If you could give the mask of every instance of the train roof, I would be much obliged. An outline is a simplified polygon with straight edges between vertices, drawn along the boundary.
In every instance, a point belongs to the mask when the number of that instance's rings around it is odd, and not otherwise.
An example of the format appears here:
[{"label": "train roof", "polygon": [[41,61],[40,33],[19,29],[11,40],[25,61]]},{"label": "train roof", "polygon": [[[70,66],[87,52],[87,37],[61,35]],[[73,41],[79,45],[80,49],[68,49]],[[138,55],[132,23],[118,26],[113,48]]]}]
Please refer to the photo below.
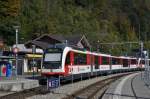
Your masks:
[{"label": "train roof", "polygon": [[94,55],[98,55],[102,56],[111,57],[111,55],[109,54],[105,54],[98,52],[99,53],[95,52],[90,52]]},{"label": "train roof", "polygon": [[131,59],[138,59],[136,57],[132,57],[126,56],[117,56],[120,58]]},{"label": "train roof", "polygon": [[105,54],[93,52],[86,50],[81,50],[75,49],[71,47],[67,47],[68,49],[73,51],[76,52],[85,54],[89,54],[98,55],[110,57],[112,55],[106,54]]},{"label": "train roof", "polygon": [[[98,52],[92,52],[85,49],[79,49],[71,47],[64,47],[69,51],[73,51],[79,53],[86,54],[90,54],[100,56],[110,57],[115,58],[129,59],[139,59],[135,57],[123,56],[113,56],[109,54],[105,54]],[[143,59],[142,58],[142,60],[143,60]]]}]

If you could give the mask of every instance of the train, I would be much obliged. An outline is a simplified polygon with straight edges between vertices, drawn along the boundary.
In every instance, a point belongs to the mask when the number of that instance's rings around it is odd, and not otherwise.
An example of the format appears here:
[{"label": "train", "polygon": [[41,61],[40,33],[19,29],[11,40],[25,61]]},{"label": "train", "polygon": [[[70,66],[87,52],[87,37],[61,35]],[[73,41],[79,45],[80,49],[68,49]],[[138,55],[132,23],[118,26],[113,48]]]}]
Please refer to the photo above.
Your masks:
[{"label": "train", "polygon": [[56,46],[55,44],[55,46],[45,49],[43,57],[43,65],[42,69],[41,74],[46,77],[56,77],[60,76],[68,78],[72,76],[73,75],[75,79],[81,76],[81,73],[83,77],[98,75],[103,74],[113,73],[131,71],[144,69],[145,64],[145,60],[142,58],[131,57],[125,56],[113,56],[109,54],[105,54],[98,52],[93,52],[85,49],[81,49],[67,46]]}]

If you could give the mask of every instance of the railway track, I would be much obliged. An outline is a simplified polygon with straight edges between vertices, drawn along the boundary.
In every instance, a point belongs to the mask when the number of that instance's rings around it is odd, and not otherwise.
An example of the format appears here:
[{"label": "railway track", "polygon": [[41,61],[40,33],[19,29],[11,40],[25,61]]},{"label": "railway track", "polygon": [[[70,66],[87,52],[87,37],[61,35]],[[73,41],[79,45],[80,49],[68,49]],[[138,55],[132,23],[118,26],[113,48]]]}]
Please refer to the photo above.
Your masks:
[{"label": "railway track", "polygon": [[126,73],[124,74],[116,75],[106,79],[100,81],[86,87],[80,90],[75,92],[74,94],[70,95],[63,99],[96,99],[100,98],[101,99],[101,98],[105,92],[108,88],[110,83],[111,83],[120,78],[127,75],[132,74],[130,73]]},{"label": "railway track", "polygon": [[[126,76],[124,75],[132,74],[130,73],[124,73],[122,74],[118,74],[105,79],[97,82],[82,89],[70,95],[69,95],[64,99],[91,99],[95,97],[102,97],[104,93],[107,89],[110,86],[108,85],[121,77]],[[29,89],[22,91],[14,93],[4,96],[0,97],[0,99],[27,99],[25,98],[30,97],[36,95],[41,95],[39,94],[43,95],[51,92],[48,89],[47,91],[47,86],[43,85],[41,86],[36,88],[30,89]]]},{"label": "railway track", "polygon": [[131,89],[133,93],[135,99],[139,99],[138,98],[136,94],[135,90],[133,86],[133,81],[136,77],[138,75],[134,76],[131,80]]},{"label": "railway track", "polygon": [[10,94],[9,94],[5,96],[0,97],[0,99],[27,99],[25,98],[29,97],[39,94],[44,94],[49,93],[49,92],[46,87],[47,86],[39,86],[41,87],[37,87],[35,88],[29,89],[22,91]]}]

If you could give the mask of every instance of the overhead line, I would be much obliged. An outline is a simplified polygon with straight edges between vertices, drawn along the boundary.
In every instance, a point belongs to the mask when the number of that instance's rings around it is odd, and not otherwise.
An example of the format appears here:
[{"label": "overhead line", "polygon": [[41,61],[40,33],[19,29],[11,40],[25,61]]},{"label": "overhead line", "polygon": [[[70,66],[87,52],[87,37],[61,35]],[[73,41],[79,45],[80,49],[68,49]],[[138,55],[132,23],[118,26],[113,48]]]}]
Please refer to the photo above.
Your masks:
[{"label": "overhead line", "polygon": [[119,42],[121,43],[117,42],[107,43],[99,43],[97,44],[106,45],[116,45],[129,44],[140,44],[141,42],[146,43],[150,43],[150,41],[145,42],[141,41],[137,42]]}]

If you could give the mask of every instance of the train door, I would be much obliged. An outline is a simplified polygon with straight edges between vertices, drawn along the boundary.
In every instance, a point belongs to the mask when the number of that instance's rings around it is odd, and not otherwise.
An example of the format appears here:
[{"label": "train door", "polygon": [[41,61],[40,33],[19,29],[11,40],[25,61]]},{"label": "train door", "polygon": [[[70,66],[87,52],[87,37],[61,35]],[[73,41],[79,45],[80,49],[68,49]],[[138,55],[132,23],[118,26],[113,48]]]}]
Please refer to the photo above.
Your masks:
[{"label": "train door", "polygon": [[71,59],[70,55],[71,57],[71,52],[68,52],[66,56],[64,68],[65,68],[65,73],[68,73],[68,71],[72,71],[67,67],[71,65]]},{"label": "train door", "polygon": [[129,67],[129,64],[128,59],[123,59],[123,67]]},{"label": "train door", "polygon": [[110,56],[109,59],[110,70],[112,70],[112,58]]},{"label": "train door", "polygon": [[95,58],[94,55],[91,55],[91,74],[93,74],[93,66],[94,68],[93,64],[94,66],[94,62]]},{"label": "train door", "polygon": [[95,70],[99,69],[99,56],[95,56],[94,64],[95,68],[94,67]]},{"label": "train door", "polygon": [[68,52],[67,57],[66,55],[65,65],[64,69],[65,67],[65,72],[67,75],[70,71],[71,74],[73,70],[73,67],[72,67],[74,64],[74,52]]},{"label": "train door", "polygon": [[128,66],[130,69],[131,65],[131,61],[132,60],[128,59]]}]

